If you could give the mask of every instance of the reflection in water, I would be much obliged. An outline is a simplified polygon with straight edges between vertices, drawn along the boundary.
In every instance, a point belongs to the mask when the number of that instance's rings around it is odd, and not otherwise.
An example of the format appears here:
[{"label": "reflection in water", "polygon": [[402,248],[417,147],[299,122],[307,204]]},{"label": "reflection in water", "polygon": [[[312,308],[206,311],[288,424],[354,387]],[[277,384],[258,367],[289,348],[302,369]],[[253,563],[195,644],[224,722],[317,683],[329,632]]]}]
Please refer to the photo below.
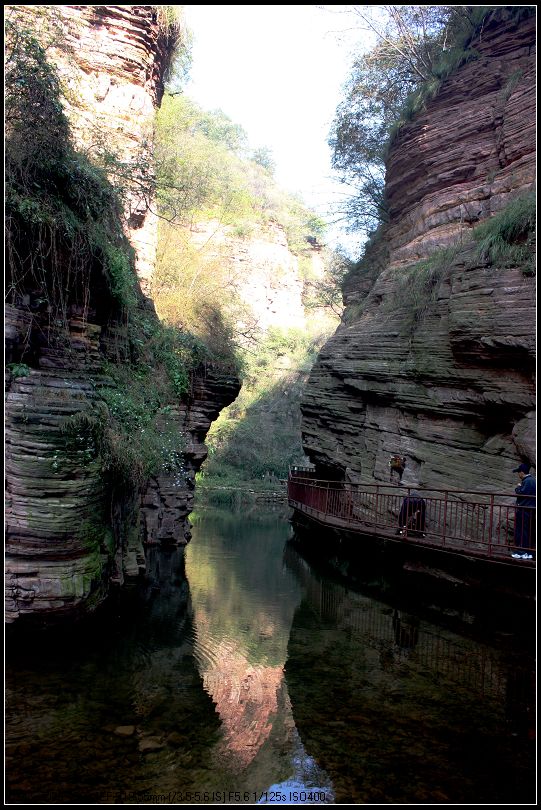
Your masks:
[{"label": "reflection in water", "polygon": [[149,574],[145,581],[126,588],[104,612],[72,631],[9,635],[6,645],[6,797],[9,803],[237,803],[264,803],[309,802],[309,790],[322,801],[383,802],[517,802],[531,800],[534,771],[530,737],[533,716],[532,665],[517,653],[477,643],[316,576],[287,543],[289,525],[275,516],[257,519],[210,510],[194,516],[193,540],[186,550],[148,551]]},{"label": "reflection in water", "polygon": [[365,644],[380,651],[383,661],[404,661],[415,649],[415,665],[427,672],[444,677],[473,691],[479,696],[491,696],[500,700],[505,696],[508,672],[502,668],[500,659],[491,648],[473,643],[468,645],[464,639],[426,622],[421,624],[418,617],[383,605],[371,597],[365,597],[347,590],[344,586],[315,578],[309,566],[289,545],[285,554],[286,562],[305,586],[307,600],[322,618],[335,622],[340,628],[354,630],[362,635]]},{"label": "reflection in water", "polygon": [[193,515],[195,541],[188,548],[187,571],[191,587],[196,632],[195,653],[205,688],[215,704],[222,726],[222,735],[214,750],[215,767],[237,773],[239,789],[263,799],[280,785],[288,785],[288,790],[321,787],[329,800],[331,792],[325,776],[303,750],[291,713],[291,707],[283,674],[292,617],[302,594],[294,578],[283,568],[282,551],[288,535],[288,524],[274,519],[258,522],[257,527],[234,516],[227,521],[222,514],[218,519],[208,512]]},{"label": "reflection in water", "polygon": [[192,783],[183,775],[196,765],[205,768],[219,725],[211,700],[204,691],[193,657],[193,633],[189,608],[189,591],[185,577],[183,550],[161,551],[149,550],[149,577],[143,585],[125,587],[118,602],[76,630],[20,635],[7,640],[6,703],[6,798],[11,802],[74,803],[137,802],[153,792],[182,788]]},{"label": "reflection in water", "polygon": [[240,768],[245,768],[253,759],[269,736],[272,726],[272,721],[278,710],[278,693],[282,683],[283,671],[281,666],[274,667],[252,666],[239,648],[224,642],[217,646],[216,651],[218,658],[209,669],[204,670],[203,679],[205,688],[215,703],[223,726],[224,736],[219,753],[220,760],[231,756]]},{"label": "reflection in water", "polygon": [[188,548],[163,551],[148,549],[149,575],[144,583],[126,588],[106,612],[74,631],[13,637],[7,645],[6,796],[12,803],[156,803],[157,795],[169,803],[220,802],[270,803],[295,790],[322,786],[326,802],[333,798],[326,776],[304,750],[293,721],[283,672],[292,617],[301,597],[301,587],[283,565],[282,552],[290,526],[276,517],[255,521],[226,514],[194,516],[193,540]]},{"label": "reflection in water", "polygon": [[[305,746],[332,778],[337,802],[502,802],[531,801],[535,793],[534,727],[535,711],[535,675],[533,661],[510,651],[498,650],[431,624],[334,583],[316,577],[306,562],[288,545],[284,556],[287,564],[304,586],[305,598],[296,613],[290,637],[286,675],[293,706],[293,714]],[[320,697],[332,694],[332,701]]]}]

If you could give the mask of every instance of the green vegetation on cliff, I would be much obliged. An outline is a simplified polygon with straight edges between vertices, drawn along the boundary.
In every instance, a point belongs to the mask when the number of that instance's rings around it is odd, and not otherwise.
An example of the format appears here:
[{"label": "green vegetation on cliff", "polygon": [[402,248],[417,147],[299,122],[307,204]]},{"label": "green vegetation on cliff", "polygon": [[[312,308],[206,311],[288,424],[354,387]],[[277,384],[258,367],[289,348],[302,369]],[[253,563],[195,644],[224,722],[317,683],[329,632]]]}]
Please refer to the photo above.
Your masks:
[{"label": "green vegetation on cliff", "polygon": [[310,240],[317,241],[323,230],[323,222],[296,198],[279,188],[272,177],[272,162],[266,149],[250,149],[245,131],[220,111],[206,112],[181,94],[166,96],[157,115],[156,176],[160,220],[157,264],[152,283],[152,296],[160,315],[169,323],[191,330],[211,346],[217,357],[225,359],[234,355],[239,342],[236,324],[247,316],[247,308],[238,293],[238,279],[232,271],[230,249],[225,240],[248,240],[267,226],[278,225],[285,233],[289,249],[303,262],[310,253]]},{"label": "green vegetation on cliff", "polygon": [[536,195],[534,191],[514,199],[502,210],[485,222],[480,224],[474,231],[474,237],[478,245],[478,253],[481,258],[488,261],[492,264],[506,267],[511,266],[521,267],[524,275],[535,275],[535,239],[536,217]]},{"label": "green vegetation on cliff", "polygon": [[427,101],[436,95],[444,79],[464,63],[480,56],[472,45],[473,36],[495,17],[517,21],[535,13],[535,6],[379,6],[380,15],[374,17],[369,7],[356,6],[351,9],[355,24],[377,36],[376,46],[354,59],[350,75],[344,87],[344,97],[337,109],[329,140],[333,153],[333,165],[353,194],[339,213],[346,219],[351,230],[369,232],[388,219],[384,185],[385,161],[389,147],[404,124],[424,109]]},{"label": "green vegetation on cliff", "polygon": [[89,287],[89,278],[99,263],[101,269],[100,280],[105,306],[127,311],[135,302],[135,279],[133,274],[131,249],[124,237],[120,221],[120,204],[103,171],[89,162],[72,144],[69,125],[61,103],[61,86],[56,71],[48,62],[45,50],[31,33],[9,19],[6,28],[7,39],[6,82],[5,196],[7,264],[7,301],[16,304],[32,292],[49,313],[51,318],[66,324],[69,304],[83,306]]},{"label": "green vegetation on cliff", "polygon": [[31,325],[26,343],[18,348],[8,367],[14,377],[23,376],[39,362],[39,345],[46,336],[48,347],[62,354],[77,368],[79,361],[71,346],[71,321],[97,323],[102,327],[103,361],[102,369],[80,367],[93,380],[96,399],[84,411],[66,419],[61,451],[52,458],[53,470],[62,463],[62,454],[76,454],[84,464],[98,461],[114,489],[140,490],[148,476],[182,467],[183,437],[174,431],[168,410],[188,392],[190,373],[208,355],[203,344],[190,333],[162,324],[148,308],[138,288],[132,249],[124,234],[121,201],[102,167],[95,164],[73,145],[69,123],[62,105],[62,87],[56,69],[49,62],[46,48],[14,13],[6,23],[6,88],[5,197],[7,262],[6,267],[6,301],[29,316]]}]

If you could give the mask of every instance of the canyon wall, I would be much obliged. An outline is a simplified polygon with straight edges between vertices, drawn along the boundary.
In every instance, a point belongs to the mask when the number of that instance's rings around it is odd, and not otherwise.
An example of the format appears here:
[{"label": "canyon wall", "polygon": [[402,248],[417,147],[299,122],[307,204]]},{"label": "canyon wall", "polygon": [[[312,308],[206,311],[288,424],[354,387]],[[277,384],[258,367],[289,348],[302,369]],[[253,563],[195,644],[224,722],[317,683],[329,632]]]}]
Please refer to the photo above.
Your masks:
[{"label": "canyon wall", "polygon": [[[54,8],[47,16],[49,29],[60,30],[61,46],[56,43],[56,36],[48,50],[48,58],[58,67],[64,88],[64,102],[77,148],[91,156],[99,156],[102,162],[105,155],[112,159],[109,164],[111,183],[122,190],[126,233],[136,252],[136,269],[143,292],[148,293],[155,262],[158,223],[154,203],[153,138],[155,109],[160,105],[164,90],[164,78],[168,71],[176,38],[183,36],[168,24],[155,6],[87,6],[67,5]],[[30,6],[26,10],[31,27],[39,26],[35,8]]]},{"label": "canyon wall", "polygon": [[[535,188],[535,16],[516,22],[495,15],[472,44],[479,55],[449,76],[421,114],[401,128],[391,148],[387,163],[386,192],[391,217],[347,281],[344,298],[346,307],[341,325],[324,347],[311,373],[302,407],[304,448],[322,477],[359,482],[389,482],[389,457],[397,453],[408,459],[401,483],[408,486],[512,493],[517,482],[512,470],[522,459],[535,465],[535,278],[525,272],[526,266],[495,266],[480,256],[472,237],[472,228],[504,208],[508,202]],[[442,265],[422,289],[410,284],[403,269],[443,248],[447,249]]]},{"label": "canyon wall", "polygon": [[[18,291],[13,304],[6,307],[6,443],[6,618],[9,623],[21,617],[49,620],[59,617],[72,617],[89,612],[102,602],[112,585],[145,571],[144,543],[185,543],[190,538],[188,515],[192,507],[195,474],[206,456],[205,435],[218,412],[235,398],[241,385],[233,369],[201,362],[190,374],[190,390],[167,406],[185,443],[183,469],[151,480],[145,493],[117,493],[116,482],[104,478],[101,460],[85,446],[67,445],[64,427],[71,416],[89,414],[97,403],[105,366],[129,361],[129,330],[104,283],[103,269],[96,260],[85,272],[86,293],[66,289],[66,312],[63,321],[52,320],[46,303],[32,287]],[[163,92],[163,80],[171,54],[170,34],[153,6],[66,6],[58,7],[13,7],[24,25],[46,39],[53,30],[56,45],[48,47],[46,56],[58,66],[76,147],[91,156],[93,147],[115,154],[110,174],[113,184],[119,185],[119,173],[124,173],[124,230],[134,246],[139,283],[137,310],[148,318],[156,318],[152,302],[146,296],[155,260],[157,241],[156,219],[152,212],[152,117]],[[76,275],[72,285],[82,284]]]},{"label": "canyon wall", "polygon": [[[104,479],[101,461],[92,454],[85,459],[85,445],[80,448],[67,447],[63,427],[70,416],[88,412],[97,401],[96,380],[100,378],[104,358],[118,347],[118,334],[113,335],[107,326],[71,317],[68,330],[62,330],[62,350],[55,349],[50,336],[39,349],[27,376],[15,378],[8,371],[5,409],[6,519],[5,588],[7,622],[11,622],[21,616],[53,617],[75,616],[93,609],[106,597],[111,585],[122,585],[126,577],[142,574],[146,567],[144,544],[184,544],[190,539],[188,514],[192,511],[195,474],[206,457],[205,435],[219,411],[235,398],[241,385],[233,372],[224,367],[201,364],[192,375],[190,393],[170,406],[175,425],[186,441],[183,469],[151,479],[139,505],[138,493],[114,495],[114,481]],[[6,307],[6,335],[9,359],[22,340],[36,344],[35,335],[41,332],[40,320],[10,306]]]}]

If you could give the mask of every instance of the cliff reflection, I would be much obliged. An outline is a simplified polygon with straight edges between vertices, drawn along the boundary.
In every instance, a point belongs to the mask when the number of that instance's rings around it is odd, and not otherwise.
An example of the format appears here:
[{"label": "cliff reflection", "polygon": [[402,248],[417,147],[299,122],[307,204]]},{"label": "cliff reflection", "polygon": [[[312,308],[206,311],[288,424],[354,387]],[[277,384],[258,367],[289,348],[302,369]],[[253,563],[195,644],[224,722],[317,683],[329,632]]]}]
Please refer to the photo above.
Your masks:
[{"label": "cliff reflection", "polygon": [[[221,515],[218,522],[210,513],[196,513],[193,517],[195,537],[187,552],[187,568],[191,591],[195,631],[194,651],[205,688],[215,704],[222,724],[223,736],[215,752],[218,759],[243,770],[251,763],[270,736],[277,713],[291,620],[300,595],[292,577],[283,576],[275,520],[271,525],[242,523],[234,516]],[[286,715],[281,726],[286,738],[294,723],[287,716],[287,703],[282,700],[280,708]],[[284,524],[281,542],[284,543],[288,526]]]},{"label": "cliff reflection", "polygon": [[210,511],[193,515],[194,538],[187,551],[187,573],[191,588],[195,633],[194,651],[205,688],[215,704],[222,726],[220,739],[214,749],[216,768],[244,774],[238,784],[262,792],[274,784],[317,784],[323,782],[323,776],[303,751],[293,719],[283,671],[292,618],[301,596],[300,589],[294,578],[283,566],[282,551],[289,532],[288,524],[273,517],[268,521],[248,522],[222,512],[216,518]]},{"label": "cliff reflection", "polygon": [[77,628],[15,636],[7,645],[9,661],[6,671],[6,795],[13,803],[136,803],[148,793],[191,785],[190,765],[210,769],[210,754],[220,726],[193,659],[193,638],[189,590],[184,571],[184,550],[159,551],[148,549],[148,575],[143,582],[128,586],[97,616]]},{"label": "cliff reflection", "polygon": [[305,596],[293,619],[285,673],[296,725],[306,749],[332,779],[337,802],[365,803],[384,802],[426,802],[493,803],[529,801],[535,794],[535,765],[532,733],[535,713],[533,661],[505,649],[497,649],[434,625],[334,583],[319,579],[290,545],[285,552],[286,565],[304,586]]}]

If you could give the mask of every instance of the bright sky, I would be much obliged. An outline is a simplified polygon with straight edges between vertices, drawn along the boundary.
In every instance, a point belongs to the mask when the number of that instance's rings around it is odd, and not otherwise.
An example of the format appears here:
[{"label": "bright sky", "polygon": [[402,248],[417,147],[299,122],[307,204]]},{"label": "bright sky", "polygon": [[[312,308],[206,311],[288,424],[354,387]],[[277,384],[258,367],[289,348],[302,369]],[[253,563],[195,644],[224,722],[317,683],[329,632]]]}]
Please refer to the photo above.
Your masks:
[{"label": "bright sky", "polygon": [[[331,123],[342,94],[341,88],[349,72],[352,44],[364,36],[360,31],[337,34],[352,25],[349,16],[331,10],[316,6],[254,5],[241,6],[187,5],[185,9],[187,23],[193,35],[192,68],[185,92],[206,110],[220,109],[246,130],[251,148],[269,147],[276,165],[276,180],[287,190],[299,193],[303,200],[323,217],[329,205],[343,190],[331,182],[331,151],[327,143]],[[329,234],[329,243],[339,241],[351,249],[351,239],[333,232]]]}]

